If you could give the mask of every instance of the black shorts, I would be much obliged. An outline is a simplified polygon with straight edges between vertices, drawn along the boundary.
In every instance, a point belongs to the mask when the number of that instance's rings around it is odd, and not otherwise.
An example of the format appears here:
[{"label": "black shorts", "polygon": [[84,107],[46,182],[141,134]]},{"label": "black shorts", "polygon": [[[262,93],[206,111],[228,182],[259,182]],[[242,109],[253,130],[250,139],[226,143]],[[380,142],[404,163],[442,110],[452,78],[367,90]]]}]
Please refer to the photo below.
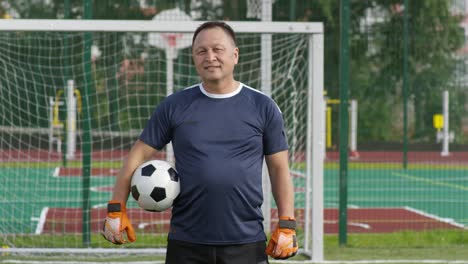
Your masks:
[{"label": "black shorts", "polygon": [[197,244],[175,240],[168,240],[166,256],[166,264],[268,264],[268,258],[265,252],[266,244],[264,241],[253,243],[234,245],[209,245]]}]

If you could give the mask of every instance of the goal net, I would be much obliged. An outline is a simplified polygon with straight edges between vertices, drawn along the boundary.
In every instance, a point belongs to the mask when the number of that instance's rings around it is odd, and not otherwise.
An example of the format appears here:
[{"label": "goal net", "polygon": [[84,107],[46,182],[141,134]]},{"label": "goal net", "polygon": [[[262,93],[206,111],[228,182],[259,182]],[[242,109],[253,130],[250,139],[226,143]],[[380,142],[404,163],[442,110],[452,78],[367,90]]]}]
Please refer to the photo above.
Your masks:
[{"label": "goal net", "polygon": [[[118,248],[103,239],[99,233],[106,214],[105,205],[110,198],[115,176],[130,148],[137,138],[155,107],[168,94],[200,82],[192,63],[190,45],[192,33],[201,22],[132,21],[6,20],[0,26],[0,216],[2,252],[7,254],[95,252],[131,252],[138,249],[142,252],[164,253],[171,211],[159,213],[146,212],[139,208],[130,196],[128,203],[129,216],[137,232],[138,241]],[[294,180],[299,242],[303,252],[312,256],[314,247],[316,260],[322,258],[323,212],[323,115],[323,25],[316,23],[255,22],[229,22],[236,32],[240,51],[240,61],[235,71],[236,79],[273,97],[283,112],[290,148],[290,168]],[[272,228],[277,224],[277,211],[265,176],[265,230]],[[171,160],[171,150],[167,149],[154,158]]]}]

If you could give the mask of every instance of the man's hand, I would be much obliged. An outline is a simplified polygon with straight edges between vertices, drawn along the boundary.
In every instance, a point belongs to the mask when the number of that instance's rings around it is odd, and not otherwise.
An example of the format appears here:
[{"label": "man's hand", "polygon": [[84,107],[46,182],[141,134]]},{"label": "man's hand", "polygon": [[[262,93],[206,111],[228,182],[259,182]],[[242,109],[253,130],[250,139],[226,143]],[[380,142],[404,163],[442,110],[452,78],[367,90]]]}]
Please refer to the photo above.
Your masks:
[{"label": "man's hand", "polygon": [[[104,222],[103,229],[101,233],[105,239],[115,244],[121,244],[129,242],[134,242],[136,239],[135,233],[130,221],[127,216],[126,211],[125,205],[120,202],[111,200],[108,204],[107,211],[107,216]],[[128,241],[124,238],[124,233],[128,239]]]},{"label": "man's hand", "polygon": [[272,234],[266,250],[266,254],[276,259],[286,259],[296,255],[298,250],[298,246],[295,229],[296,225],[296,222],[294,218],[286,217],[280,217],[278,225],[276,229]]}]

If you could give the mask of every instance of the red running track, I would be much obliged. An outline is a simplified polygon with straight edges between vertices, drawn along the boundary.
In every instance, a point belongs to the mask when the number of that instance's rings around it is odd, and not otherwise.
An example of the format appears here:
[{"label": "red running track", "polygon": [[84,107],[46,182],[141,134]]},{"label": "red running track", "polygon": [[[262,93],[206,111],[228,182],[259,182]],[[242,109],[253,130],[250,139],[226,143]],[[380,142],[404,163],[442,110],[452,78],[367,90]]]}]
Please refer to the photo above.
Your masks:
[{"label": "red running track", "polygon": [[[348,210],[348,233],[385,233],[408,230],[419,231],[437,229],[462,229],[463,227],[455,223],[448,222],[444,219],[429,215],[407,208],[354,208]],[[38,233],[44,233],[48,234],[59,233],[81,233],[82,229],[82,213],[81,209],[71,208],[45,208],[44,219],[39,220],[39,225],[36,229]],[[148,212],[138,208],[129,208],[127,211],[135,229],[139,232],[162,233],[167,233],[169,229],[170,210],[160,213]],[[325,209],[324,214],[324,233],[329,234],[338,233],[338,209]],[[93,233],[98,233],[102,228],[103,221],[106,215],[105,209],[91,209],[91,229]],[[304,225],[304,210],[296,210],[296,215],[299,225]],[[272,229],[276,226],[277,220],[277,213],[276,209],[272,209]]]},{"label": "red running track", "polygon": [[[62,154],[55,152],[50,152],[46,150],[0,150],[0,161],[8,161],[12,162],[16,161],[39,162],[52,162],[61,161],[62,157]],[[468,160],[468,151],[450,152],[450,156],[442,157],[439,152],[408,152],[408,162],[425,163],[466,163]],[[365,162],[402,162],[403,158],[403,152],[385,151],[358,151],[358,157],[350,157],[350,161]],[[119,160],[123,160],[128,153],[128,151],[120,150],[103,150],[92,152],[92,160],[102,160],[106,161]],[[326,162],[335,162],[339,160],[339,152],[326,152]],[[295,157],[296,161],[300,162],[305,160],[305,156],[304,153],[297,153]],[[157,156],[155,156],[155,159],[165,159],[165,152],[158,152]],[[81,152],[77,151],[75,160],[81,160],[82,156]]]}]

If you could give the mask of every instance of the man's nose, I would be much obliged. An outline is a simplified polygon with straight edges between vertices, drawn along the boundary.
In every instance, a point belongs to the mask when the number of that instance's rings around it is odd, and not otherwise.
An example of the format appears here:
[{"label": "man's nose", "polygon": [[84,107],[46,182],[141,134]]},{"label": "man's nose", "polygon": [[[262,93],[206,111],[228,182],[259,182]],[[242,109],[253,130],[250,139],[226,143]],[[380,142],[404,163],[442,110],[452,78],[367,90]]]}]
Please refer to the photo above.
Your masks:
[{"label": "man's nose", "polygon": [[216,60],[216,56],[215,52],[211,51],[213,50],[208,50],[206,53],[206,57],[204,58],[208,61],[212,61]]}]

